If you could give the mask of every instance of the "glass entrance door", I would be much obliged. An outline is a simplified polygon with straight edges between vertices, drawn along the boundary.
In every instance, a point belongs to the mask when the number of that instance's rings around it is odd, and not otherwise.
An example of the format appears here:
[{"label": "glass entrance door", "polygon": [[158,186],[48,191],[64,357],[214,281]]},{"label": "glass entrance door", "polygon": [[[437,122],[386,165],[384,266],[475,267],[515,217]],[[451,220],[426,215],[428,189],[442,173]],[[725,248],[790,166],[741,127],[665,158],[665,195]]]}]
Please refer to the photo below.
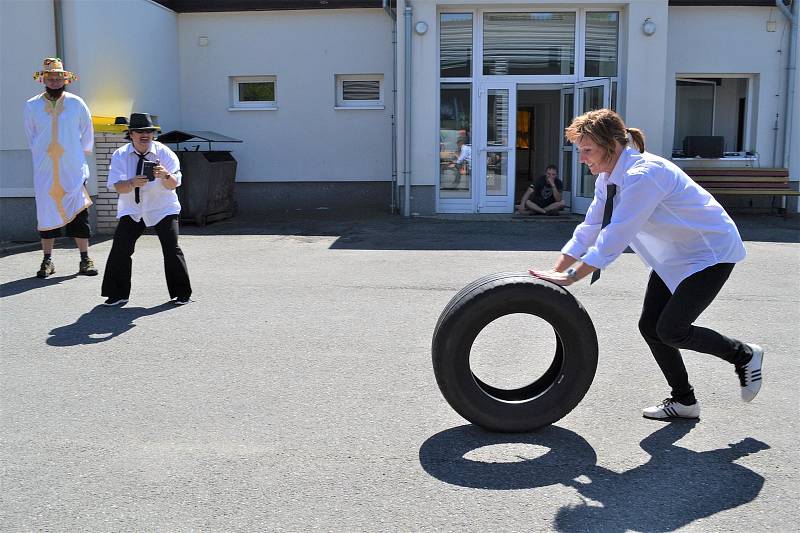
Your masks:
[{"label": "glass entrance door", "polygon": [[560,92],[561,112],[560,114],[559,129],[560,176],[564,186],[564,191],[562,196],[563,200],[571,212],[572,202],[572,178],[574,174],[573,145],[565,138],[564,133],[566,127],[569,126],[574,117],[574,109],[575,89],[574,84],[563,85]]},{"label": "glass entrance door", "polygon": [[478,139],[478,153],[473,167],[476,177],[478,206],[476,212],[489,213],[512,213],[514,208],[516,125],[516,83],[493,83],[480,86],[479,93]]},{"label": "glass entrance door", "polygon": [[[596,177],[592,175],[587,166],[580,163],[578,151],[567,143],[562,148],[562,154],[571,154],[572,178],[572,211],[576,213],[585,214],[593,197]],[[604,108],[611,108],[611,82],[609,78],[576,83],[573,91],[575,116],[589,111]],[[568,89],[562,91],[562,113],[564,109],[568,93]],[[566,128],[574,117],[568,119],[564,113],[565,126]]]}]

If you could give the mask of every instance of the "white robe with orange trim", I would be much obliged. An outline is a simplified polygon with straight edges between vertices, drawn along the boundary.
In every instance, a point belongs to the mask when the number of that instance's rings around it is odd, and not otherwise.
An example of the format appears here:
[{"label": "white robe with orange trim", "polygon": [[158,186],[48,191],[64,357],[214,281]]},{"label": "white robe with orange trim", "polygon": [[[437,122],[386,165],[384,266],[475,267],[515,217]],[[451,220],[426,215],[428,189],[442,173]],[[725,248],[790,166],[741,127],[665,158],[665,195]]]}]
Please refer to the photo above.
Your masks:
[{"label": "white robe with orange trim", "polygon": [[28,100],[25,107],[24,122],[33,160],[34,186],[37,210],[38,230],[42,231],[62,227],[74,219],[77,214],[93,204],[84,184],[90,175],[85,153],[93,150],[94,133],[89,109],[81,98],[65,91],[60,99],[55,102],[48,100],[43,93]]}]

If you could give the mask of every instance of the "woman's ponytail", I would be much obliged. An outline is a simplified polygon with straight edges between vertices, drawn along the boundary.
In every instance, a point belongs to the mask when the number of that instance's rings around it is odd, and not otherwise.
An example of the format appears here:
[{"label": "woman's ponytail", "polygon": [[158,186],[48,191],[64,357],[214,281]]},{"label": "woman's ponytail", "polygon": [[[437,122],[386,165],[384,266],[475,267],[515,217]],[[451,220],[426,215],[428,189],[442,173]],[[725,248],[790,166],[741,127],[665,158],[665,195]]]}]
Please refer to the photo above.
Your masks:
[{"label": "woman's ponytail", "polygon": [[613,158],[618,144],[624,146],[632,141],[640,152],[645,152],[645,139],[643,131],[637,128],[627,128],[622,119],[615,111],[608,109],[600,109],[587,112],[575,118],[565,130],[565,138],[575,144],[579,139],[585,136],[600,146],[605,153],[607,160]]},{"label": "woman's ponytail", "polygon": [[636,146],[637,150],[642,153],[645,152],[645,140],[643,131],[637,128],[625,128],[626,132],[630,134],[631,138]]}]

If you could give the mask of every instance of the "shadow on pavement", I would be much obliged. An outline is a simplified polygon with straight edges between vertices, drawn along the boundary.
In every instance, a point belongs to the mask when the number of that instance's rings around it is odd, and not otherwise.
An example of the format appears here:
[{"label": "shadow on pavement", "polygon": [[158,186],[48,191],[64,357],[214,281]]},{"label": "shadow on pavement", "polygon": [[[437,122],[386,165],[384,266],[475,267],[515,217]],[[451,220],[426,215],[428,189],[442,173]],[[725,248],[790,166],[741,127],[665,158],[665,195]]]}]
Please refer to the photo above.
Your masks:
[{"label": "shadow on pavement", "polygon": [[[553,526],[556,530],[566,532],[596,530],[607,532],[642,531],[673,531],[700,519],[755,500],[765,482],[762,476],[734,462],[742,457],[769,448],[764,442],[748,438],[721,449],[699,452],[676,446],[676,442],[691,431],[697,421],[670,422],[643,440],[639,445],[652,457],[647,463],[621,473],[597,466],[595,451],[583,438],[573,432],[553,426],[528,434],[492,434],[471,426],[462,426],[438,433],[423,443],[419,454],[422,467],[431,475],[445,482],[460,486],[498,490],[535,488],[558,483],[575,488],[584,500],[581,504],[562,506],[556,513]],[[544,455],[531,459],[520,456],[514,462],[485,462],[469,459],[468,455],[482,448],[499,444],[526,444],[549,449]]]},{"label": "shadow on pavement", "polygon": [[[328,210],[308,210],[278,211],[255,215],[240,216],[205,226],[182,225],[181,233],[187,235],[270,235],[307,237],[320,236],[337,238],[331,245],[331,249],[362,250],[456,250],[509,251],[559,251],[570,238],[575,227],[583,218],[579,215],[567,215],[556,217],[517,217],[510,215],[442,215],[431,217],[406,217],[373,210],[357,211],[332,209]],[[800,243],[800,215],[786,218],[775,215],[761,215],[735,214],[734,218],[745,241]]]},{"label": "shadow on pavement", "polygon": [[510,215],[497,215],[482,218],[414,217],[410,218],[378,212],[327,211],[323,212],[304,211],[271,213],[260,216],[241,216],[202,227],[187,225],[181,227],[181,235],[272,235],[306,237],[320,236],[336,238],[329,248],[348,250],[489,250],[512,251],[558,251],[569,238],[579,219],[574,217],[543,217],[539,219],[516,220]]},{"label": "shadow on pavement", "polygon": [[177,308],[171,301],[151,308],[133,307],[112,307],[100,305],[95,306],[92,310],[82,315],[75,323],[55,328],[50,331],[46,341],[49,346],[69,346],[100,343],[109,340],[126,332],[135,327],[134,321],[140,317],[152,315]]},{"label": "shadow on pavement", "polygon": [[739,229],[743,241],[755,241],[781,243],[800,243],[800,215],[785,217],[774,215],[757,215],[736,214],[731,215]]},{"label": "shadow on pavement", "polygon": [[[573,432],[553,425],[542,428],[536,432],[511,434],[491,433],[472,425],[465,425],[443,431],[427,439],[420,448],[419,455],[421,465],[429,475],[448,483],[465,487],[498,490],[526,489],[562,483],[567,484],[597,463],[596,452],[584,438]],[[517,462],[484,462],[466,457],[473,451],[489,446],[509,444],[524,449],[533,447],[549,449],[545,454],[534,459],[519,457]]]},{"label": "shadow on pavement", "polygon": [[[427,217],[406,217],[390,214],[388,210],[318,209],[295,209],[243,215],[204,226],[181,224],[181,234],[198,236],[255,235],[302,237],[336,237],[330,249],[357,250],[455,250],[478,251],[559,251],[571,236],[576,225],[582,221],[582,215],[563,215],[556,217],[521,217],[510,215],[442,215]],[[780,243],[800,243],[800,215],[785,217],[774,214],[754,214],[734,212],[731,215],[739,228],[743,240]],[[0,257],[33,250],[39,247],[38,241],[27,246],[11,247],[2,251]],[[110,234],[91,238],[92,246],[111,239]],[[71,248],[71,244],[63,237],[56,248]]]},{"label": "shadow on pavement", "polygon": [[74,274],[63,276],[53,275],[47,278],[42,279],[34,276],[0,284],[0,298],[17,295],[28,291],[56,285],[68,280],[77,278],[78,274]]},{"label": "shadow on pavement", "polygon": [[[556,217],[517,217],[510,215],[442,215],[430,217],[405,217],[378,210],[346,210],[342,209],[316,210],[273,211],[261,214],[238,215],[233,218],[201,226],[182,224],[180,234],[190,236],[260,235],[295,237],[331,237],[336,238],[329,248],[345,250],[454,250],[477,251],[559,251],[570,238],[575,227],[583,218],[579,215],[564,215]],[[800,243],[800,216],[754,215],[734,213],[733,217],[745,241],[785,243]],[[33,250],[38,244],[28,247],[5,251],[1,256]],[[111,235],[92,238],[92,245],[111,239]],[[63,239],[57,248],[70,248],[70,243]]]},{"label": "shadow on pavement", "polygon": [[[0,258],[21,253],[41,250],[41,240],[16,241],[0,241]],[[57,237],[53,246],[55,250],[77,250],[73,239],[66,237]],[[90,237],[90,246],[94,246],[109,240],[113,239],[113,235],[98,235]],[[59,264],[65,261],[69,256],[58,254],[53,256],[58,269]],[[76,267],[80,259],[76,253],[75,259],[69,258],[70,262],[74,260]],[[90,247],[89,254],[92,259],[97,259]]]}]

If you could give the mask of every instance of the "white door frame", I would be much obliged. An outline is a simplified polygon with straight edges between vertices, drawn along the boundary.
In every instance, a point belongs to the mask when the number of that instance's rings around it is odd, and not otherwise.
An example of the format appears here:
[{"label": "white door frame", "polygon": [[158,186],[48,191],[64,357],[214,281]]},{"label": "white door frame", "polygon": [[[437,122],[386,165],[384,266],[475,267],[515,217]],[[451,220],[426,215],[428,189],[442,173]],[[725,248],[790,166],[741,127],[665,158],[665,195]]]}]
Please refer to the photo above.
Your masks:
[{"label": "white door frame", "polygon": [[[571,212],[585,214],[593,198],[594,187],[588,187],[588,181],[595,182],[592,178],[586,177],[587,187],[583,187],[583,195],[581,195],[582,185],[584,180],[583,167],[579,160],[578,150],[572,149],[572,169]],[[574,114],[577,116],[591,110],[585,97],[587,89],[599,87],[603,88],[603,98],[602,107],[611,108],[611,94],[612,78],[602,78],[587,81],[575,82],[574,87]]]},{"label": "white door frame", "polygon": [[[516,109],[517,83],[509,81],[483,81],[478,86],[477,142],[475,146],[477,150],[473,155],[474,162],[473,171],[478,213],[513,213],[515,189],[516,123]],[[506,124],[499,126],[506,129],[504,143],[498,144],[496,139],[488,139],[489,114],[488,112],[489,96],[492,91],[506,91],[508,96],[506,115]],[[488,158],[489,154],[496,155],[504,154],[506,163],[505,170],[505,180],[491,172]]]},{"label": "white door frame", "polygon": [[[569,192],[562,195],[563,200],[572,213],[572,192],[574,187],[573,178],[575,171],[575,164],[573,156],[573,145],[566,140],[564,136],[565,129],[574,116],[575,94],[575,83],[563,85],[560,90],[559,151],[560,158],[559,160],[560,176],[565,188],[569,187]],[[565,106],[568,102],[572,106],[568,113]]]}]

